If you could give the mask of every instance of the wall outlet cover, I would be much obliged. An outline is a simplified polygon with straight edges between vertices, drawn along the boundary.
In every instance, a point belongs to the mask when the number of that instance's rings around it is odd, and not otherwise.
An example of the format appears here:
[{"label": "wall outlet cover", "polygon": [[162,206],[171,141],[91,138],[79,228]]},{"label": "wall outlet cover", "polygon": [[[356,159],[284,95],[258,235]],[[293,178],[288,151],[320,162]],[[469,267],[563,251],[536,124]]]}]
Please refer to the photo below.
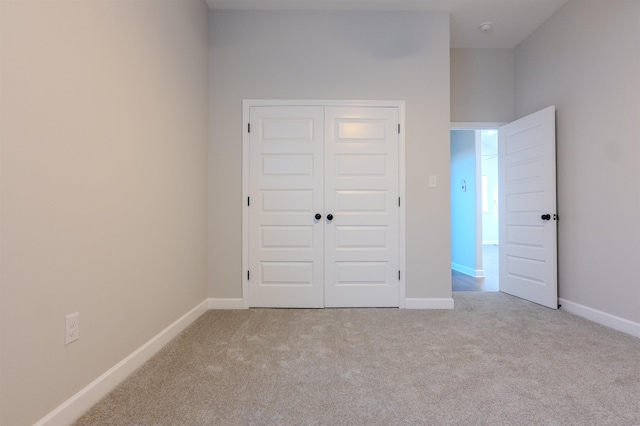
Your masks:
[{"label": "wall outlet cover", "polygon": [[65,317],[65,337],[64,344],[67,345],[79,339],[79,312],[75,312],[77,313],[70,314]]}]

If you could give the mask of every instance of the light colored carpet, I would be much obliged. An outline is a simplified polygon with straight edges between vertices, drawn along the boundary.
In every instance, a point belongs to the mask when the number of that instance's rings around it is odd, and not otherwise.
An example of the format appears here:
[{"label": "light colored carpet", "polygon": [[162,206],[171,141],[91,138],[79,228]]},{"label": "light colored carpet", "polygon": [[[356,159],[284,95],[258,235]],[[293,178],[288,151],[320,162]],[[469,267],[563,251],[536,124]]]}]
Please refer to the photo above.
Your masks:
[{"label": "light colored carpet", "polygon": [[338,309],[314,310],[261,309],[207,312],[140,369],[77,421],[76,425],[497,425],[640,425],[640,340],[561,311],[555,311],[500,293],[454,293],[456,310]]}]

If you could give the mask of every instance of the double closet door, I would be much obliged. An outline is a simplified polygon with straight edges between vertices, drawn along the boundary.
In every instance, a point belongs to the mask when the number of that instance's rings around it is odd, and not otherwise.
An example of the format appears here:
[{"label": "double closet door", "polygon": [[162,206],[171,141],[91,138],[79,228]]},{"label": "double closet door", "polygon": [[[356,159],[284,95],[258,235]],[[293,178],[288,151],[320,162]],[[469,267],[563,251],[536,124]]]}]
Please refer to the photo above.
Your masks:
[{"label": "double closet door", "polygon": [[255,307],[399,307],[399,109],[391,107],[254,106],[249,111],[249,208],[248,295],[248,306]]}]

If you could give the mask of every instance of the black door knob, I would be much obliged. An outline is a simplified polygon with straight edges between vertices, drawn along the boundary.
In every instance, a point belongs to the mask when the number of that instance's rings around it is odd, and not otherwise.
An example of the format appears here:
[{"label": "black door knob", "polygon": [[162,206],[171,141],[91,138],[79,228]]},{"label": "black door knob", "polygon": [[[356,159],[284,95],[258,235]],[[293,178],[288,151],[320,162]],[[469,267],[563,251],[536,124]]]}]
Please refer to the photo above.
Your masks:
[{"label": "black door knob", "polygon": [[322,214],[316,213],[315,215],[315,219],[318,220],[320,220],[322,216],[320,215]]},{"label": "black door knob", "polygon": [[328,214],[327,217],[327,218],[330,222],[333,218],[333,215],[332,214]]},{"label": "black door knob", "polygon": [[551,215],[549,214],[543,214],[541,217],[542,220],[549,220],[551,219]]}]

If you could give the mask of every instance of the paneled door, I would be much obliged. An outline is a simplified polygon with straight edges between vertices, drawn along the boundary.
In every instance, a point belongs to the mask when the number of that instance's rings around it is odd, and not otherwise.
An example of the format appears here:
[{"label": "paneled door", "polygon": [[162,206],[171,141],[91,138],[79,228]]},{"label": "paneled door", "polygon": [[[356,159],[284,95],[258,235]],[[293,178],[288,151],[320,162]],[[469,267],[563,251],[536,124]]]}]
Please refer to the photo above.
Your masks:
[{"label": "paneled door", "polygon": [[555,159],[555,107],[551,106],[501,127],[499,131],[499,210],[500,238],[499,283],[500,291],[511,294],[554,309],[558,308],[557,275],[557,258],[556,237],[557,233]]},{"label": "paneled door", "polygon": [[325,307],[399,307],[398,284],[398,200],[398,110],[394,108],[369,108],[333,107],[325,110],[325,211],[334,218],[325,221]]},{"label": "paneled door", "polygon": [[324,231],[322,218],[316,220],[316,214],[323,216],[324,192],[324,109],[320,107],[251,107],[250,112],[250,193],[248,201],[249,207],[249,307],[286,307],[315,308],[324,306],[323,261]]},{"label": "paneled door", "polygon": [[392,107],[252,106],[249,113],[249,166],[248,281],[248,307],[338,307],[399,306],[399,255],[398,214],[399,192],[398,170],[399,110]]}]

